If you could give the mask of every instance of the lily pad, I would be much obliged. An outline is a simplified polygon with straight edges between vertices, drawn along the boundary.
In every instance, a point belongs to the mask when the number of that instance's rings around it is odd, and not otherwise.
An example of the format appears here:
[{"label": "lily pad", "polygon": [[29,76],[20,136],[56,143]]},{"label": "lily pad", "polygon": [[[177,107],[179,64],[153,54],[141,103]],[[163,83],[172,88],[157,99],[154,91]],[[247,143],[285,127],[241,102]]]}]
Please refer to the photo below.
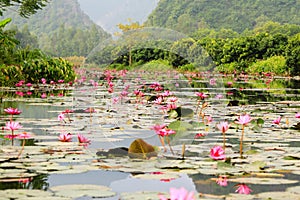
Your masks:
[{"label": "lily pad", "polygon": [[116,195],[116,193],[112,191],[111,190],[109,187],[100,185],[93,185],[85,184],[79,185],[75,184],[73,185],[63,185],[51,187],[50,190],[54,192],[55,194],[55,196],[59,196],[73,198],[77,198],[86,196],[94,198],[105,198],[112,197]]},{"label": "lily pad", "polygon": [[173,173],[170,172],[166,173],[155,173],[139,174],[134,176],[134,178],[155,180],[171,180],[176,179],[180,177],[180,174],[178,173]]},{"label": "lily pad", "polygon": [[135,139],[131,144],[128,150],[128,153],[129,157],[134,158],[147,158],[152,157],[157,155],[157,152],[156,152],[154,147],[146,142],[142,139]]},{"label": "lily pad", "polygon": [[262,170],[266,165],[266,163],[262,161],[255,161],[249,164],[247,164],[243,167],[246,172],[251,172],[262,171]]},{"label": "lily pad", "polygon": [[290,192],[265,192],[263,193],[259,193],[257,196],[261,199],[270,199],[274,200],[291,199],[299,199],[299,194],[295,194]]},{"label": "lily pad", "polygon": [[291,187],[286,190],[289,192],[294,193],[300,195],[300,186],[294,186],[296,187]]},{"label": "lily pad", "polygon": [[247,184],[251,184],[268,185],[273,185],[290,184],[294,184],[299,182],[297,180],[293,180],[278,178],[269,178],[251,177],[246,177],[244,178],[238,178],[228,180],[231,182],[235,182],[242,183],[240,182]]},{"label": "lily pad", "polygon": [[166,196],[169,194],[167,193],[148,191],[138,191],[140,192],[123,193],[120,194],[120,199],[125,200],[139,200],[143,199],[152,200],[159,200],[159,194],[164,195],[162,196]]},{"label": "lily pad", "polygon": [[24,198],[26,199],[32,197],[37,197],[41,199],[43,199],[47,197],[51,197],[53,195],[52,193],[47,191],[39,190],[31,189],[33,190],[19,189],[9,189],[7,190],[0,190],[0,194],[1,198],[8,199],[17,199]]}]

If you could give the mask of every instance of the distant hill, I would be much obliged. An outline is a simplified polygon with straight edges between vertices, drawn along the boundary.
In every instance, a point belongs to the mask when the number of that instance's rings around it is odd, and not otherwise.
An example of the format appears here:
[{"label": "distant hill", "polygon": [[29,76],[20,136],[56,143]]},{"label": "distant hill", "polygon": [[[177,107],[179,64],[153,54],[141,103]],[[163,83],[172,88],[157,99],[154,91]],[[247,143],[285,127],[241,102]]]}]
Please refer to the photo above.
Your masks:
[{"label": "distant hill", "polygon": [[[89,16],[82,11],[79,4],[76,0],[51,0],[46,7],[39,11],[34,15],[30,16],[28,19],[20,17],[17,12],[13,12],[10,10],[4,13],[4,16],[1,18],[8,18],[8,17],[12,18],[12,24],[16,25],[20,28],[27,24],[30,31],[36,34],[45,33],[49,33],[54,31],[59,28],[61,24],[65,24],[65,26],[70,27],[75,27],[84,29],[88,29],[92,27],[95,23],[89,18]],[[105,35],[108,35],[99,25],[97,29]]]},{"label": "distant hill", "polygon": [[222,28],[231,29],[240,33],[247,29],[252,29],[259,23],[271,20],[272,21],[281,23],[300,24],[300,18],[299,14],[300,10],[300,0],[160,0],[157,7],[151,14],[146,22],[146,26],[154,26],[170,28],[179,31],[186,33],[191,33],[200,28],[213,28],[218,30]]},{"label": "distant hill", "polygon": [[42,50],[53,56],[70,56],[74,55],[81,56],[86,56],[101,40],[105,40],[112,36],[91,20],[81,9],[77,0],[51,0],[46,7],[36,13],[28,18],[23,18],[19,16],[17,12],[12,12],[12,10],[5,12],[2,18],[12,18],[12,22],[11,24],[14,28],[16,25],[18,29],[22,29],[22,27],[26,26],[30,32],[37,36],[39,45]]}]

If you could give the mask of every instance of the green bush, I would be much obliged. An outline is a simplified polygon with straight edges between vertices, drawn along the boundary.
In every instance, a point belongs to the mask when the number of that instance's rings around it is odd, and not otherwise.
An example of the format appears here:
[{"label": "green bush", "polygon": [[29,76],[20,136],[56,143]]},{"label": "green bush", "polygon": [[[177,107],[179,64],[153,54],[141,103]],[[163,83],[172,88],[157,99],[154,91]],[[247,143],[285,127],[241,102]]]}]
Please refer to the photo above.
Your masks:
[{"label": "green bush", "polygon": [[196,68],[194,64],[185,64],[187,65],[180,66],[179,65],[178,70],[183,72],[186,71],[191,71],[192,72],[196,70]]},{"label": "green bush", "polygon": [[246,71],[251,74],[265,72],[272,72],[276,74],[285,75],[289,74],[289,70],[287,66],[286,65],[286,59],[282,56],[274,56],[264,60],[260,60],[254,63],[248,67]]},{"label": "green bush", "polygon": [[73,81],[76,78],[75,73],[72,66],[70,62],[61,58],[47,58],[43,59],[35,59],[28,61],[24,61],[22,65],[22,71],[25,76],[25,81],[31,82],[34,83],[38,83],[41,78],[44,78],[49,81],[51,80],[56,81],[61,80],[59,79],[65,80],[65,82]]},{"label": "green bush", "polygon": [[137,69],[151,71],[166,71],[171,70],[173,69],[172,65],[170,65],[169,61],[165,60],[153,60],[151,61],[146,63],[138,67],[136,67]]},{"label": "green bush", "polygon": [[227,74],[233,73],[236,69],[239,69],[239,64],[235,62],[230,62],[232,63],[218,65],[215,69],[216,72],[219,72]]},{"label": "green bush", "polygon": [[24,75],[20,69],[20,67],[18,66],[12,65],[8,66],[4,64],[0,65],[0,76],[1,86],[12,86],[20,80],[24,79]]},{"label": "green bush", "polygon": [[60,78],[66,82],[73,81],[76,76],[71,64],[67,61],[61,58],[43,58],[45,59],[38,58],[40,59],[26,60],[19,64],[19,66],[13,65],[7,66],[9,65],[0,65],[0,80],[3,86],[14,86],[14,84],[23,79],[25,82],[38,83],[44,77],[48,82],[52,80],[57,82]]}]

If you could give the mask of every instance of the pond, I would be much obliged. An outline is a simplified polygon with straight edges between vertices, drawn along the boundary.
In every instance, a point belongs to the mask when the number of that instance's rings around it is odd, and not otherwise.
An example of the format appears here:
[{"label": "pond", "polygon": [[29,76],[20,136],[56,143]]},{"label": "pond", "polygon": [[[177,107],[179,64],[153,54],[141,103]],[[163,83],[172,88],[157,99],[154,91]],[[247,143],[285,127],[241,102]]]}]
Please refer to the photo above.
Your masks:
[{"label": "pond", "polygon": [[[42,88],[31,96],[20,96],[18,91],[26,91],[26,88],[9,88],[2,91],[1,118],[0,124],[2,128],[0,159],[0,194],[5,199],[37,199],[42,196],[46,199],[159,199],[159,193],[168,196],[170,188],[184,188],[188,191],[193,191],[197,199],[219,199],[228,198],[232,199],[299,198],[300,164],[300,119],[295,116],[300,110],[300,79],[277,77],[270,75],[253,76],[243,75],[226,76],[221,74],[199,73],[188,73],[182,74],[175,71],[156,72],[140,71],[94,71],[90,77],[81,77],[74,86],[60,86],[53,89]],[[9,107],[18,108],[23,113],[13,116],[13,120],[21,123],[22,127],[15,134],[25,132],[31,136],[25,140],[15,138],[13,147],[10,140],[5,138],[10,132],[4,129],[11,116],[4,113],[4,109]],[[131,157],[128,153],[132,144],[140,138],[155,149],[155,155],[139,153],[143,156]],[[164,138],[162,142],[153,128],[156,125],[165,125],[176,133]],[[216,146],[222,147],[226,141],[225,159],[217,160],[210,156],[210,150]],[[246,184],[252,191],[249,195],[235,193],[239,184]],[[236,123],[240,116],[249,114],[252,120],[246,127]],[[222,122],[228,122],[229,126],[224,138],[217,126]],[[227,186],[221,186],[215,182],[221,176],[225,176],[228,181]],[[61,134],[66,136],[69,132],[72,138],[69,142],[58,141]],[[243,155],[240,159],[240,137],[244,130]],[[87,138],[91,142],[80,142],[78,134]],[[47,96],[41,99],[41,94],[46,92]],[[279,123],[273,122],[280,117]],[[63,117],[57,117],[64,111]]]}]

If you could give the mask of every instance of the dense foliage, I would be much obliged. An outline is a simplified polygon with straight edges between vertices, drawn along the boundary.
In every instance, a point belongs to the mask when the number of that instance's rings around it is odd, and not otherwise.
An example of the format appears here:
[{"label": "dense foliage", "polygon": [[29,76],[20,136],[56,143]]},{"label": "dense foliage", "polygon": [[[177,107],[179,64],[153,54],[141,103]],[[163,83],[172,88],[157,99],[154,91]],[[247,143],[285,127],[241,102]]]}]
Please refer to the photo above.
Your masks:
[{"label": "dense foliage", "polygon": [[[300,71],[299,66],[300,39],[299,41],[300,30],[300,26],[294,25],[283,25],[273,22],[267,22],[251,31],[240,34],[229,29],[223,29],[219,31],[212,29],[208,29],[195,33],[193,38],[183,38],[172,42],[168,42],[161,40],[156,40],[148,41],[146,35],[141,36],[135,35],[128,37],[126,42],[120,44],[108,45],[92,55],[88,57],[87,62],[92,62],[100,65],[120,68],[126,66],[130,66],[129,61],[129,57],[131,57],[132,66],[138,66],[153,60],[166,60],[171,65],[180,69],[189,70],[212,70],[216,64],[215,70],[227,73],[231,73],[234,71],[246,71],[250,73],[260,73],[264,71],[273,72],[277,74],[290,75],[297,75]],[[225,33],[228,33],[227,38]]]},{"label": "dense foliage", "polygon": [[252,29],[267,21],[273,21],[281,23],[300,24],[299,12],[300,8],[300,0],[230,0],[232,1],[224,0],[215,1],[209,0],[160,0],[158,6],[148,18],[146,25],[151,26],[164,27],[169,28],[186,33],[191,33],[203,28],[211,28],[219,30],[222,28],[231,29],[240,33],[247,29],[251,30]]},{"label": "dense foliage", "polygon": [[0,0],[0,16],[2,16],[4,11],[5,11],[9,8],[7,7],[14,7],[17,11],[20,16],[25,17],[29,17],[29,15],[31,15],[35,13],[39,10],[46,6],[46,5],[49,0],[36,0],[32,1],[26,0]]},{"label": "dense foliage", "polygon": [[[89,17],[81,10],[77,0],[51,0],[47,6],[42,10],[27,18],[20,17],[17,12],[5,12],[2,19],[9,17],[13,19],[12,24],[14,25],[9,29],[16,29],[16,26],[24,32],[24,30],[28,30],[31,35],[37,39],[38,45],[39,48],[48,54],[54,56],[85,56],[100,42],[110,37],[111,36],[101,28],[91,21]],[[29,38],[18,38],[22,44],[24,39],[27,40]],[[35,41],[30,45],[31,46],[35,45]]]},{"label": "dense foliage", "polygon": [[[73,81],[75,78],[75,73],[73,69],[73,65],[69,62],[63,59],[59,58],[52,58],[46,55],[38,49],[34,49],[27,45],[25,47],[16,39],[16,35],[17,31],[5,31],[4,28],[12,19],[7,19],[0,22],[0,78],[1,86],[10,86],[16,83],[21,80],[32,83],[38,83],[43,78],[50,80],[56,81],[60,80],[69,81]],[[18,33],[20,37],[24,32],[23,37],[25,35],[30,36],[30,34],[26,33],[26,29]],[[28,40],[33,38],[27,37]]]}]

